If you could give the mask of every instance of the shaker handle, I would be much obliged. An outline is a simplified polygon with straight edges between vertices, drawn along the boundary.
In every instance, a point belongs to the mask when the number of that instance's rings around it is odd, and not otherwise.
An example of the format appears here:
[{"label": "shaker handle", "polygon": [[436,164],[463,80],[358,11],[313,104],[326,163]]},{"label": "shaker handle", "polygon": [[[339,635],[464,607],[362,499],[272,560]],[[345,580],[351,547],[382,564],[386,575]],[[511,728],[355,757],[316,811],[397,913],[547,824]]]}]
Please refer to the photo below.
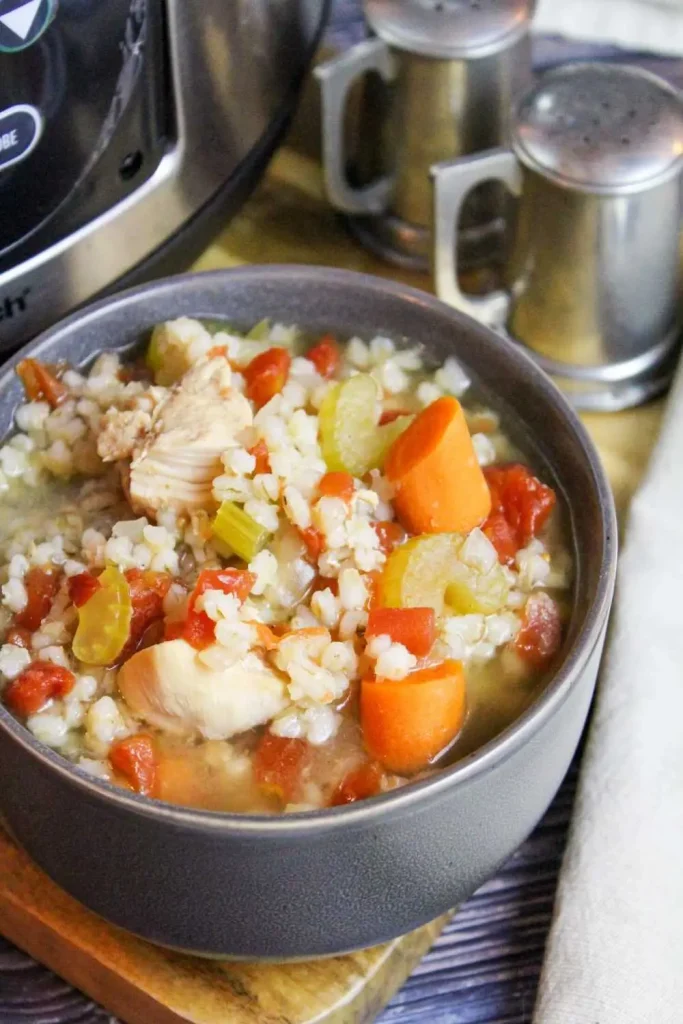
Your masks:
[{"label": "shaker handle", "polygon": [[343,142],[344,114],[349,90],[354,81],[367,72],[376,71],[387,84],[394,78],[394,62],[387,45],[380,39],[369,39],[358,44],[349,51],[315,68],[314,74],[320,83],[322,99],[322,133],[323,163],[326,191],[331,204],[339,210],[347,213],[369,215],[382,213],[387,207],[392,184],[392,177],[384,176],[362,188],[355,188],[349,184],[346,175],[346,158]]},{"label": "shaker handle", "polygon": [[502,181],[513,195],[519,195],[521,188],[521,171],[515,155],[507,149],[493,149],[483,153],[436,164],[431,167],[434,195],[433,268],[437,295],[446,302],[489,326],[500,327],[505,323],[510,305],[510,296],[506,290],[495,290],[481,297],[466,295],[460,288],[458,281],[457,235],[461,208],[470,191],[484,181],[497,180]]}]

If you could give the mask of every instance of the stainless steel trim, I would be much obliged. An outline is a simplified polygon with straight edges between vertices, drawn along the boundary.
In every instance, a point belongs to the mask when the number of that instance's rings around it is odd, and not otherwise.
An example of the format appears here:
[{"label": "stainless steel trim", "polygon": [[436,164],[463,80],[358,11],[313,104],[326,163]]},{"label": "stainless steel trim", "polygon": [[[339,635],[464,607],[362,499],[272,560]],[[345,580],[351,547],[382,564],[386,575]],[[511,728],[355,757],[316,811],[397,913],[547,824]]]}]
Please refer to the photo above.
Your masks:
[{"label": "stainless steel trim", "polygon": [[[265,132],[281,106],[287,90],[306,61],[325,7],[319,0],[256,0],[204,0],[198,5],[176,0],[166,0],[166,8],[176,133],[176,140],[153,175],[136,191],[78,231],[0,275],[0,349],[19,344],[118,279],[166,241],[216,193]],[[291,62],[292,53],[301,56],[299,68]]]},{"label": "stainless steel trim", "polygon": [[521,173],[518,161],[510,150],[498,148],[480,154],[435,164],[431,169],[433,187],[434,276],[436,293],[444,301],[477,319],[488,326],[499,327],[505,322],[510,308],[510,295],[504,289],[493,291],[483,297],[468,296],[461,290],[458,280],[458,226],[463,206],[471,190],[485,181],[497,180],[502,182],[514,196],[519,195],[521,188]]},{"label": "stainless steel trim", "polygon": [[343,141],[345,119],[344,114],[350,87],[363,75],[375,70],[387,84],[393,80],[395,72],[395,62],[387,44],[378,39],[371,39],[358,44],[351,50],[321,65],[314,70],[314,76],[320,82],[322,103],[322,130],[323,164],[327,194],[332,205],[345,213],[358,214],[378,214],[384,212],[389,201],[393,185],[392,176],[384,176],[361,188],[354,188],[348,181],[346,174],[346,158]]}]

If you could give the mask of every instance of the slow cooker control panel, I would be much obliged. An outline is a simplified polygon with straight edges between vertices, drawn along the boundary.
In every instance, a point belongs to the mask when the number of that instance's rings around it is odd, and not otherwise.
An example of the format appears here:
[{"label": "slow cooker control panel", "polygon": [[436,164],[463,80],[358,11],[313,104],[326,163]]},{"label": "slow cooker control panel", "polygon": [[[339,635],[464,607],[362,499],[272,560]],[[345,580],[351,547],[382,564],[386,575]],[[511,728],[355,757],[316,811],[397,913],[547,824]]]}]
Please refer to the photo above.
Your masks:
[{"label": "slow cooker control panel", "polygon": [[163,41],[163,3],[157,0],[0,0],[0,271],[24,261],[106,211],[152,174],[165,150],[168,118],[164,106],[164,77],[167,72]]}]

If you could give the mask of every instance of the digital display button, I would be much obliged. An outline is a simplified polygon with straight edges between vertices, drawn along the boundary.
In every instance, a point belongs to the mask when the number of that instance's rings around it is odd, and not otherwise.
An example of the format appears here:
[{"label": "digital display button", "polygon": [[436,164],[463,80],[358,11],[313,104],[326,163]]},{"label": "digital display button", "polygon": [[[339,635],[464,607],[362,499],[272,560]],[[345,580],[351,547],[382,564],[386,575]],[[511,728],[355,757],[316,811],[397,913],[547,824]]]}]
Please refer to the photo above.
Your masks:
[{"label": "digital display button", "polygon": [[33,149],[38,141],[42,130],[42,117],[34,107],[27,105],[17,105],[0,112],[0,172],[7,167],[26,158]]},{"label": "digital display button", "polygon": [[54,15],[55,7],[55,0],[0,0],[0,52],[10,53],[25,49],[38,40],[50,23]]}]

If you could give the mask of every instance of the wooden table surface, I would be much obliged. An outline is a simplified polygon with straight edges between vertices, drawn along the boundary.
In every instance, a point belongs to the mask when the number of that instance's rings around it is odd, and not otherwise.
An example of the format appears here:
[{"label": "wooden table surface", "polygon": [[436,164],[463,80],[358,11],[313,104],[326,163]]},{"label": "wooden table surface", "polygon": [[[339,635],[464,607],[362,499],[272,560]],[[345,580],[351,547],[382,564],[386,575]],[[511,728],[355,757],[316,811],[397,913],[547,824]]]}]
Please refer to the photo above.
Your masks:
[{"label": "wooden table surface", "polygon": [[[542,823],[493,880],[489,881],[463,906],[416,971],[378,1019],[383,1024],[526,1024],[530,1021],[577,777],[576,762]],[[282,150],[268,175],[246,207],[199,261],[198,269],[254,262],[311,262],[349,267],[396,277],[427,288],[426,280],[396,272],[378,263],[354,244],[324,202],[315,152],[295,139],[295,147]],[[0,1024],[117,1024],[112,1017],[0,937]],[[606,463],[622,514],[647,461],[661,417],[661,402],[618,416],[590,416],[585,419]],[[360,35],[357,0],[338,0],[330,38],[336,44]],[[549,62],[563,54],[551,44],[543,50]]]}]

